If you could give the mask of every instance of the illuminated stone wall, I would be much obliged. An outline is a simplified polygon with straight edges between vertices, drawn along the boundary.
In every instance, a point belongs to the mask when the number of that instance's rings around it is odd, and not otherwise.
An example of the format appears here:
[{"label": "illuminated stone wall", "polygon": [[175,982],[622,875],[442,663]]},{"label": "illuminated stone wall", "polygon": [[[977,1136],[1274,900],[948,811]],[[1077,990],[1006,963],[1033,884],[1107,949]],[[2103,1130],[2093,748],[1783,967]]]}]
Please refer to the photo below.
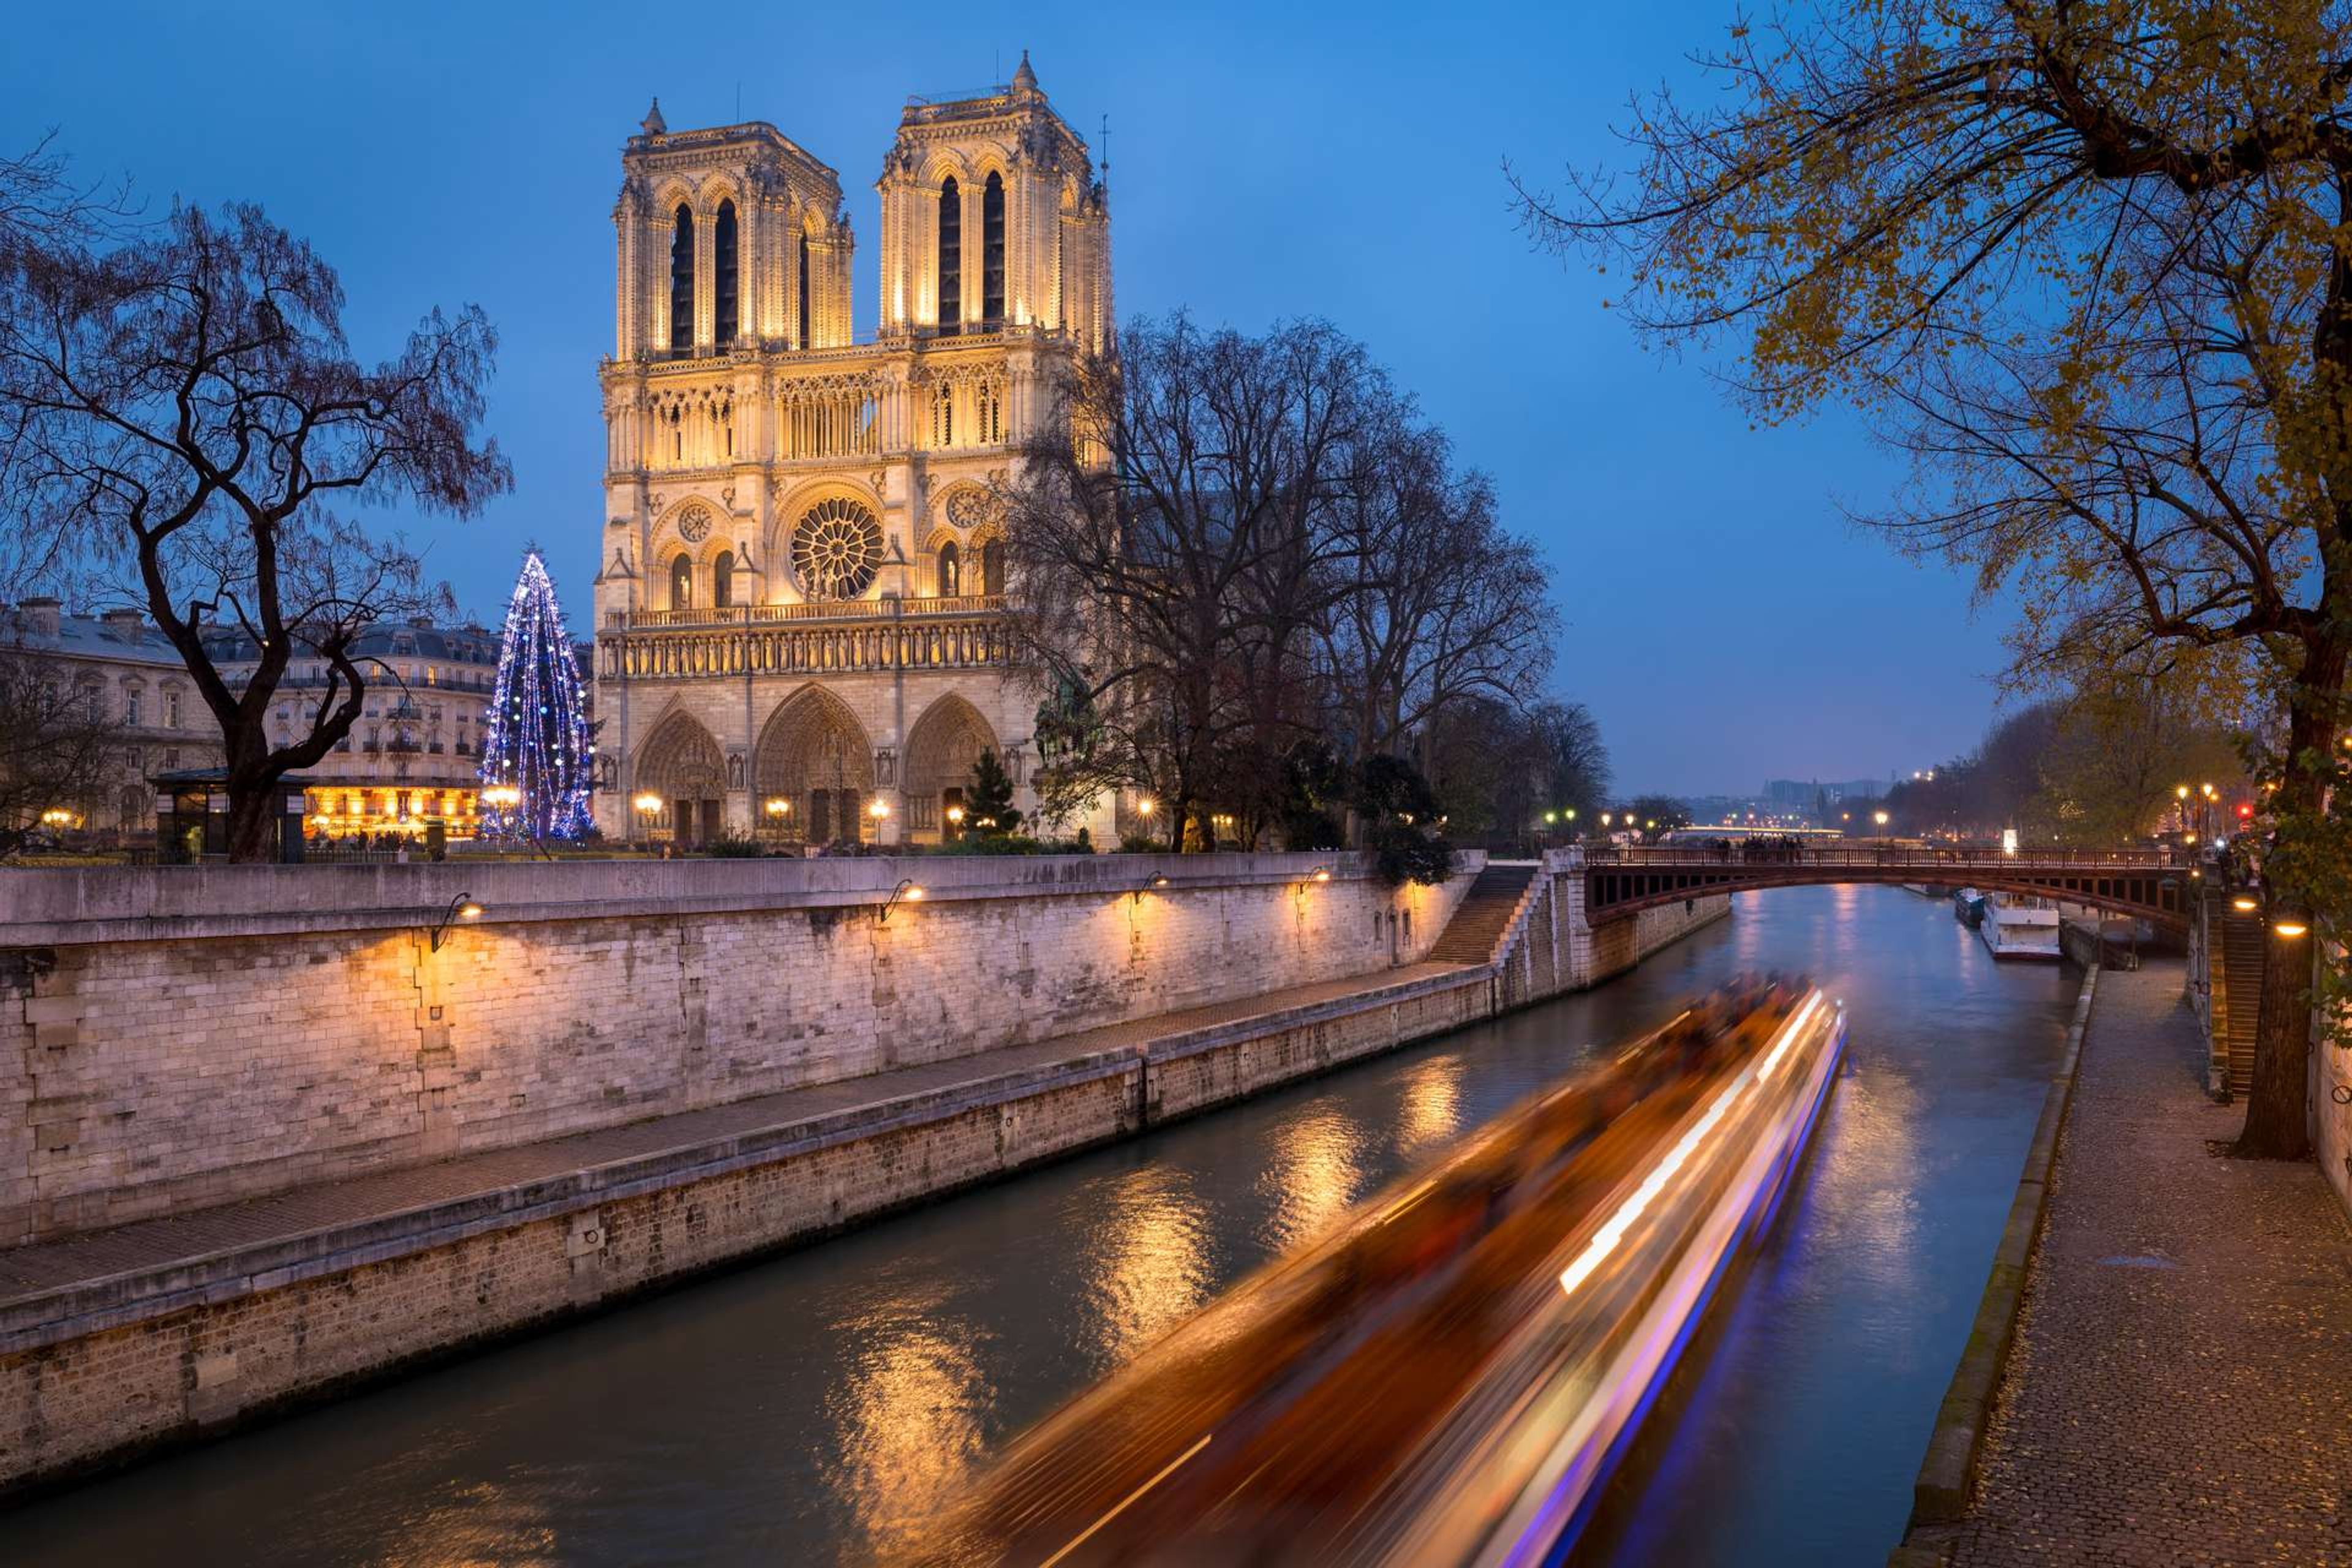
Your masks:
[{"label": "illuminated stone wall", "polygon": [[[1391,915],[1412,916],[1402,962],[1427,951],[1465,884],[1388,889],[1348,856],[1103,857],[226,868],[130,868],[17,874],[0,945],[23,954],[0,1015],[0,1244],[48,1237],[334,1177],[526,1142],[994,1048],[1389,966]],[[433,951],[425,928],[462,892],[485,909]],[[879,919],[881,904],[902,875],[922,878],[929,896]]]}]

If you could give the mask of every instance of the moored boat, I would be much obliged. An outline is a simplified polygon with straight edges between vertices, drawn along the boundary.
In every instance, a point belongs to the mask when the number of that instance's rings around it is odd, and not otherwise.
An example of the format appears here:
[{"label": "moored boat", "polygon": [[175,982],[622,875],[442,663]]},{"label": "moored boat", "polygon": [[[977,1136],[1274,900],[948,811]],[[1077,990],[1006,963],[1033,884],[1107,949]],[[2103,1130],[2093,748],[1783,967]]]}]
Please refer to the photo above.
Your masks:
[{"label": "moored boat", "polygon": [[2044,899],[1996,893],[1985,900],[1984,915],[1978,931],[1995,959],[2058,960],[2062,955],[2059,910],[2053,902]]},{"label": "moored boat", "polygon": [[1986,904],[1985,896],[1973,887],[1964,887],[1956,890],[1953,895],[1954,910],[1956,917],[1971,929],[1979,928],[1984,918]]}]

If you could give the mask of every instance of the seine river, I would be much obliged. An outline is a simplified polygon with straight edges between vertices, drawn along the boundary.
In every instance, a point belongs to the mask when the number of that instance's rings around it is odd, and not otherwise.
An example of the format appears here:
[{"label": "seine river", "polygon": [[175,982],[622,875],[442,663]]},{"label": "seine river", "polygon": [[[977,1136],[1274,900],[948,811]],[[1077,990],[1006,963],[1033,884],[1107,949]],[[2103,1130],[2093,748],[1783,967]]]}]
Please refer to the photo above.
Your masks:
[{"label": "seine river", "polygon": [[1,1515],[5,1560],[31,1563],[833,1563],[886,1545],[1010,1435],[1123,1361],[1255,1265],[1314,1235],[1342,1211],[1603,1045],[1664,1019],[1683,997],[1741,969],[1806,970],[1850,1005],[1852,1059],[1824,1116],[1813,1158],[1754,1261],[1735,1278],[1586,1542],[1591,1561],[1639,1564],[1878,1563],[1901,1534],[1927,1434],[1973,1314],[2079,981],[2071,970],[1996,964],[1944,905],[1893,889],[1822,888],[1740,895],[1735,914],[1605,986],[999,1184]]}]

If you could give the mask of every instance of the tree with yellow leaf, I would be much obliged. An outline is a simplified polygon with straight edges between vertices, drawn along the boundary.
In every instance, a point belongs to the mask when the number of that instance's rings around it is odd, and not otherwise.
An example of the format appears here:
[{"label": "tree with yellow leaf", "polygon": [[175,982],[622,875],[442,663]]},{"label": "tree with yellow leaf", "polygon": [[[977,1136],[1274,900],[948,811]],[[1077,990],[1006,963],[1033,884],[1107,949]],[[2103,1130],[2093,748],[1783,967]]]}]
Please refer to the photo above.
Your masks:
[{"label": "tree with yellow leaf", "polygon": [[2023,601],[2015,673],[2031,681],[2211,659],[2243,661],[2278,718],[2270,771],[2278,840],[2267,862],[2273,925],[2242,1154],[2303,1156],[2312,952],[2275,924],[2343,937],[2352,914],[2327,896],[2345,881],[2347,834],[2328,818],[2352,633],[2352,5],[2287,0],[2245,7],[2179,0],[1827,0],[1739,26],[1698,62],[1706,92],[1689,103],[1669,92],[1634,103],[1624,171],[1573,179],[1557,195],[1520,183],[1523,218],[1543,242],[1601,258],[1624,279],[1617,307],[1662,343],[1735,349],[1740,393],[1760,417],[1778,420],[1846,401],[1912,460],[1908,482],[1865,522]]}]

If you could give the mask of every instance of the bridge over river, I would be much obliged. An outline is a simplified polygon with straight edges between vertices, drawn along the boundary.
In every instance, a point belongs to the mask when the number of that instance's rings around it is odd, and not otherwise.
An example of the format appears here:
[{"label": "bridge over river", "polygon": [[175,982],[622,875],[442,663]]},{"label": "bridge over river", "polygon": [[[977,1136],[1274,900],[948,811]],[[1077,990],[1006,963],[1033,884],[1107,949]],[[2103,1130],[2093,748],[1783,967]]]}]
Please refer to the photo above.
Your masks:
[{"label": "bridge over river", "polygon": [[1858,840],[1787,846],[1727,840],[1720,846],[1597,847],[1585,849],[1585,913],[1595,925],[1697,897],[1788,886],[1868,883],[1958,886],[2041,896],[2142,918],[2172,931],[2187,930],[2193,884],[2202,874],[2181,851],[2168,847],[2118,850],[1940,847],[1906,843]]}]

